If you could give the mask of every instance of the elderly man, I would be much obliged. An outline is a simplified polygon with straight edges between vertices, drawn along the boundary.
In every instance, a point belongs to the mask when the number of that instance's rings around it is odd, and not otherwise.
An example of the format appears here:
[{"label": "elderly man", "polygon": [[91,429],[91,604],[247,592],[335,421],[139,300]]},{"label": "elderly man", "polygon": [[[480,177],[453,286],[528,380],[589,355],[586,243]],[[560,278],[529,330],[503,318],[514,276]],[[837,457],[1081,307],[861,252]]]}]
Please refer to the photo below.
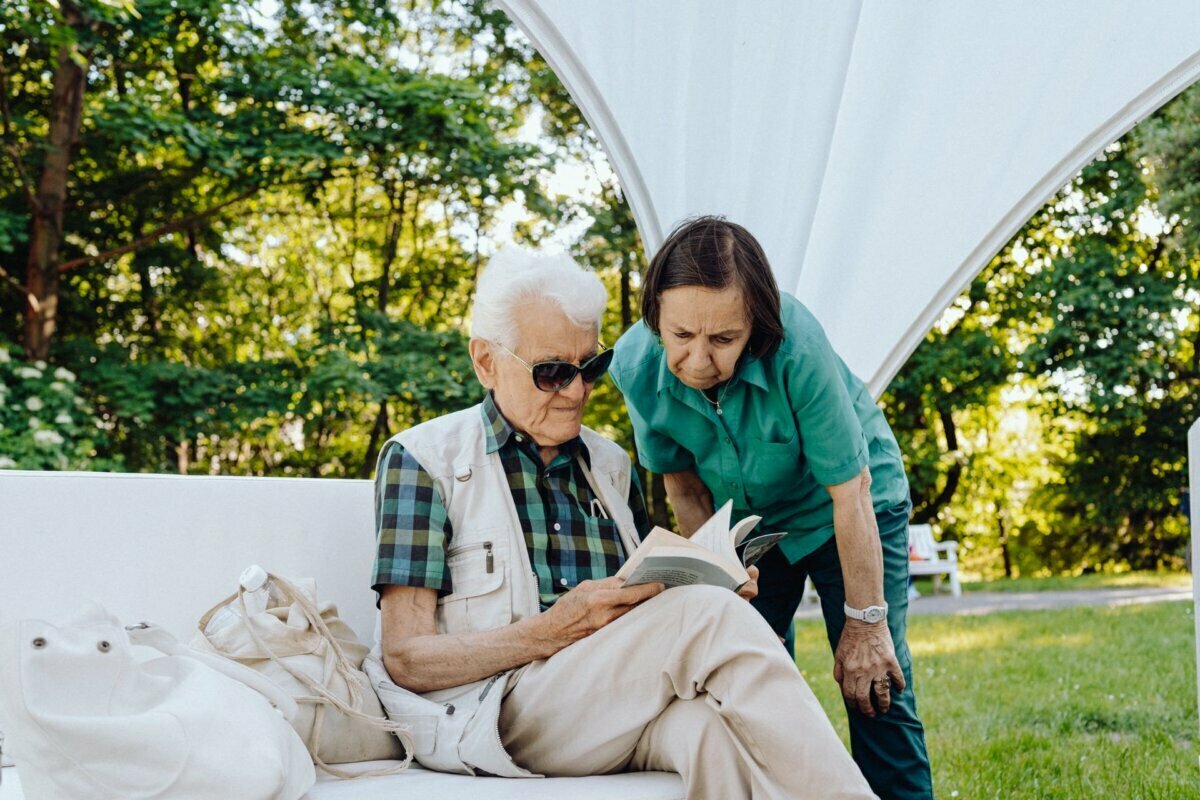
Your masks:
[{"label": "elderly man", "polygon": [[681,773],[690,798],[865,798],[874,796],[807,685],[762,617],[731,591],[710,587],[625,586],[614,575],[648,527],[641,494],[625,450],[580,424],[585,402],[612,359],[597,337],[607,298],[599,280],[565,256],[546,257],[512,249],[496,255],[480,279],[474,307],[470,351],[477,377],[490,392],[481,404],[414,427],[391,440],[381,453],[377,482],[378,553],[374,582],[380,596],[382,644],[368,670],[391,717],[412,722],[416,760],[431,769],[515,777],[588,775],[630,770],[666,770]]}]

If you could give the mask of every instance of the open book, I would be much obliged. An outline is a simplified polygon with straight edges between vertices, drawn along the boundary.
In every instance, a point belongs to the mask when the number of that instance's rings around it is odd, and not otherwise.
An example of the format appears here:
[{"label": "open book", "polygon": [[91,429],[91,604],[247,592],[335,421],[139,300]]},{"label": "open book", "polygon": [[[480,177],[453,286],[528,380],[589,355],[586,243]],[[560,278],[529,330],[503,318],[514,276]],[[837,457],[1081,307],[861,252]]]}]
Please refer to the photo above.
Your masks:
[{"label": "open book", "polygon": [[656,526],[617,573],[627,586],[659,582],[669,587],[696,584],[722,586],[735,590],[749,580],[747,569],[787,534],[783,533],[762,534],[749,539],[748,535],[761,518],[757,516],[747,517],[731,528],[732,500],[728,502],[688,539]]}]

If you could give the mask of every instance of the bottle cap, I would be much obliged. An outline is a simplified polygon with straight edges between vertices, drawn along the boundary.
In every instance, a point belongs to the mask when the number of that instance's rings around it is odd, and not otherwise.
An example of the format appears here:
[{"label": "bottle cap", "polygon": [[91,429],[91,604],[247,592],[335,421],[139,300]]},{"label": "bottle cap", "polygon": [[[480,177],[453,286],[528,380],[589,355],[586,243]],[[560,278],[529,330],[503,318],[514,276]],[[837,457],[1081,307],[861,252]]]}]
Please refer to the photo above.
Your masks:
[{"label": "bottle cap", "polygon": [[267,573],[261,566],[255,564],[246,568],[240,576],[240,584],[245,591],[251,592],[256,591],[261,588],[267,581],[269,577]]}]

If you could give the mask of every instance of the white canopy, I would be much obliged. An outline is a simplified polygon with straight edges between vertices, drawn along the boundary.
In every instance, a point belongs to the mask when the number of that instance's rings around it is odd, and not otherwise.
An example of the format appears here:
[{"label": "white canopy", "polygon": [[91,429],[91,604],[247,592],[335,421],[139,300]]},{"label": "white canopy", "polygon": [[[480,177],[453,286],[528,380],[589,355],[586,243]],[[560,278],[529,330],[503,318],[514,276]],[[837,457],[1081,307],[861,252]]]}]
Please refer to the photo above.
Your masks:
[{"label": "white canopy", "polygon": [[950,302],[1047,198],[1105,146],[1200,77],[1200,14],[1194,0],[1157,0],[1142,3],[1088,0],[1009,0],[1003,2],[843,0],[500,0],[565,84],[597,133],[621,181],[647,247],[653,253],[676,223],[694,214],[719,213],[748,227],[763,244],[783,289],[794,292],[822,320],[835,347],[877,397]]}]

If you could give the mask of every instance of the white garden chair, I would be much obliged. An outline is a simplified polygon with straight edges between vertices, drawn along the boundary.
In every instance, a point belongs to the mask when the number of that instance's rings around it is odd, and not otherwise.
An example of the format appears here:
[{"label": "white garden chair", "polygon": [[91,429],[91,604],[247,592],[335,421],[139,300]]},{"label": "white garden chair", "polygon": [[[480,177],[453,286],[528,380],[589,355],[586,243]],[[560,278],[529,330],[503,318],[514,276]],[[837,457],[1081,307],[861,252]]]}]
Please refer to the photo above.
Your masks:
[{"label": "white garden chair", "polygon": [[957,542],[951,541],[938,543],[934,538],[932,528],[929,524],[909,525],[909,547],[910,553],[909,570],[911,577],[932,576],[934,584],[934,594],[939,590],[943,575],[949,575],[951,594],[956,597],[961,596],[961,585],[958,572],[957,551]]}]

